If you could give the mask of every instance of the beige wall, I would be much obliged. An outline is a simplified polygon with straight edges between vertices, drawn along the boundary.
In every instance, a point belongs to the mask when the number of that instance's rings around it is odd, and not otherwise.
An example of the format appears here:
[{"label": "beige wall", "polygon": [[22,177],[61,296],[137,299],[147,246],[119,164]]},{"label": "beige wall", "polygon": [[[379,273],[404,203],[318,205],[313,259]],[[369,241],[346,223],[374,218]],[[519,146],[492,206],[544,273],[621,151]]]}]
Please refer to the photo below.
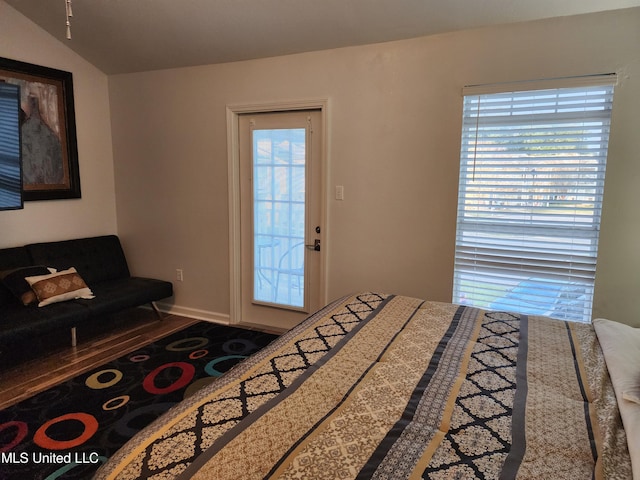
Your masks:
[{"label": "beige wall", "polygon": [[[219,65],[109,77],[119,232],[133,249],[132,261],[137,269],[172,280],[178,267],[184,270],[184,283],[176,283],[175,306],[213,315],[229,313],[227,150],[225,105],[323,98],[329,99],[329,153],[328,298],[368,288],[444,301],[451,299],[461,108],[461,88],[465,85],[614,72],[622,75],[615,99],[596,296],[595,314],[640,325],[640,308],[635,297],[640,293],[640,257],[637,240],[640,236],[640,158],[640,8],[619,12],[573,17],[435,36],[391,43]],[[345,201],[332,200],[334,185],[345,185]]]},{"label": "beige wall", "polygon": [[26,202],[23,210],[11,211],[0,211],[0,248],[33,242],[55,240],[117,232],[114,186],[113,164],[107,76],[81,58],[5,3],[0,0],[0,57],[12,59],[72,72],[73,76],[79,163],[82,199]]}]

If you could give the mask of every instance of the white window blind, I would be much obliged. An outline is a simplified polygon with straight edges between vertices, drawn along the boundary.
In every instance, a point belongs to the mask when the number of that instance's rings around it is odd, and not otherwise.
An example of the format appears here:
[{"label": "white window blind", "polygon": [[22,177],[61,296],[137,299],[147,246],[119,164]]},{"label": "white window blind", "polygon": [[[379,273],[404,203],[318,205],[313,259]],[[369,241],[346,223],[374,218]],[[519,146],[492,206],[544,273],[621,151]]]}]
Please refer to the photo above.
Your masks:
[{"label": "white window blind", "polygon": [[592,85],[484,94],[465,94],[464,101],[453,301],[485,308],[588,322],[591,318],[599,229],[613,93],[614,76],[599,77]]}]

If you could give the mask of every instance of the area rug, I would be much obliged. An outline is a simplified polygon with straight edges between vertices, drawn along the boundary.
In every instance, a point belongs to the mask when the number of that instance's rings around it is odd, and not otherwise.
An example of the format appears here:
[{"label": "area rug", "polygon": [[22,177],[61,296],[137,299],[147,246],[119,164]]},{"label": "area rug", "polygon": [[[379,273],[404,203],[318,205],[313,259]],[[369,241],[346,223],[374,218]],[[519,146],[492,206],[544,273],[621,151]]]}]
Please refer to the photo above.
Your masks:
[{"label": "area rug", "polygon": [[41,393],[16,405],[0,411],[0,479],[47,479],[88,479],[121,446],[137,432],[175,404],[224,373],[243,359],[262,348],[275,339],[276,335],[202,322],[185,329]]}]

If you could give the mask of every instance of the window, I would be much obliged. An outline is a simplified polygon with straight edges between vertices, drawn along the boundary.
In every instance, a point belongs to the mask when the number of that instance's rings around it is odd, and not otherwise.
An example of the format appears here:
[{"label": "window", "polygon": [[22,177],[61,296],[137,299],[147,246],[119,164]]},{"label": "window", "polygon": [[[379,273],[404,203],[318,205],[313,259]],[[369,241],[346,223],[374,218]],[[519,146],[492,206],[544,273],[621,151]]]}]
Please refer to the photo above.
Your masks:
[{"label": "window", "polygon": [[23,208],[22,189],[20,118],[20,90],[19,86],[0,81],[0,210],[19,209]]},{"label": "window", "polygon": [[464,90],[464,102],[454,278],[453,301],[490,309],[511,311],[585,322],[590,322],[592,305],[604,180],[615,75],[569,79],[571,85],[551,88],[528,85],[499,92],[473,87]]}]

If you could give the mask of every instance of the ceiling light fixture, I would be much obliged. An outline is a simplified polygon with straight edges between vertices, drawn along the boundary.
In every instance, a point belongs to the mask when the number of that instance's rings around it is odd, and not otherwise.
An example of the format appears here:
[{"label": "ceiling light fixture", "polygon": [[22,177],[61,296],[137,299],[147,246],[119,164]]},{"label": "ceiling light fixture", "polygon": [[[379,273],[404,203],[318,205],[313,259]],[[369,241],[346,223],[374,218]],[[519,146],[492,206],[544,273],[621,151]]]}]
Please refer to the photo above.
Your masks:
[{"label": "ceiling light fixture", "polygon": [[66,38],[70,40],[71,40],[71,27],[70,18],[73,17],[72,8],[72,0],[65,0],[66,6]]}]

